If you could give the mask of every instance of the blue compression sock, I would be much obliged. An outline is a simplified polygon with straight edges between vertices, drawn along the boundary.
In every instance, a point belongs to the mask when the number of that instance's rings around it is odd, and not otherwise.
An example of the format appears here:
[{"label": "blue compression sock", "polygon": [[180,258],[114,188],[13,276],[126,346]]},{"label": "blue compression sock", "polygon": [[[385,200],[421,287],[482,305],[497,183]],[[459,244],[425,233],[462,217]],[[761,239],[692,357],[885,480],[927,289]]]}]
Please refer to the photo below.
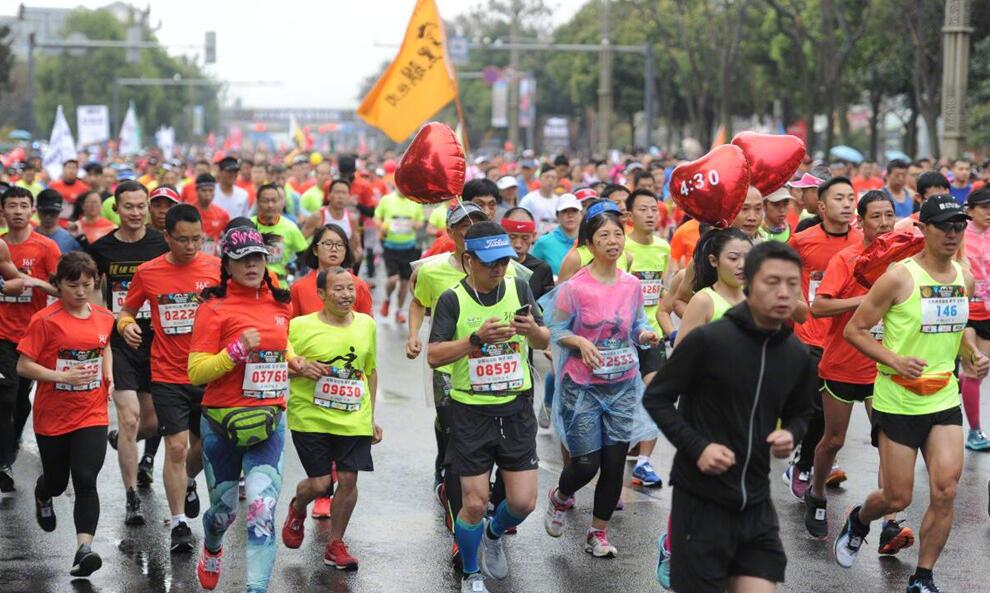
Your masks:
[{"label": "blue compression sock", "polygon": [[471,574],[479,571],[478,562],[478,551],[483,533],[483,522],[472,524],[468,523],[459,516],[455,519],[454,531],[455,539],[458,545],[460,551],[464,574]]},{"label": "blue compression sock", "polygon": [[509,529],[517,526],[523,522],[526,517],[518,517],[512,514],[508,507],[507,503],[503,500],[496,509],[494,517],[490,523],[490,527],[491,533],[497,537],[501,536]]}]

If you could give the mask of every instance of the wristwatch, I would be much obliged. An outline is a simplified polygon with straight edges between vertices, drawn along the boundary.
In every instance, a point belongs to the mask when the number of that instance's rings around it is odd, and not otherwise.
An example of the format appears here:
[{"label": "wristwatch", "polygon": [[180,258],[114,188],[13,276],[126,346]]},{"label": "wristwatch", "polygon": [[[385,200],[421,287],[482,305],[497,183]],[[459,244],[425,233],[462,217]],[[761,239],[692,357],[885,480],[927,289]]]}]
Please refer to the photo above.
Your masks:
[{"label": "wristwatch", "polygon": [[477,347],[481,347],[483,344],[483,342],[476,332],[472,332],[469,336],[469,341],[472,346]]}]

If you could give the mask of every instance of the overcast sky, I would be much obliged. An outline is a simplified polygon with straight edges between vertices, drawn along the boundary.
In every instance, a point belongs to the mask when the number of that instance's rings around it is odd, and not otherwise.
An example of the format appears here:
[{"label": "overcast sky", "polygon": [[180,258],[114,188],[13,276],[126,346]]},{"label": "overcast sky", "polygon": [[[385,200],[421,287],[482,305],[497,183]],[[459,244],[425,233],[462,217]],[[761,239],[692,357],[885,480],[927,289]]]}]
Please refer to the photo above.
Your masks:
[{"label": "overcast sky", "polygon": [[[216,77],[227,81],[279,81],[280,85],[267,87],[232,84],[228,92],[229,99],[240,96],[247,107],[303,107],[352,108],[358,105],[357,93],[361,79],[377,71],[380,62],[394,58],[398,47],[376,47],[376,44],[399,44],[416,0],[282,0],[266,2],[220,0],[137,0],[132,3],[140,7],[150,6],[152,28],[161,22],[157,37],[166,45],[202,45],[206,30],[217,31],[217,64],[207,67]],[[546,0],[554,10],[553,25],[567,21],[586,0]],[[436,0],[441,15],[448,20],[486,0]],[[108,5],[108,0],[40,0],[27,4],[48,7],[77,7],[97,8]],[[0,14],[16,14],[19,0],[0,0]],[[196,49],[170,49],[169,52],[196,52]]]}]

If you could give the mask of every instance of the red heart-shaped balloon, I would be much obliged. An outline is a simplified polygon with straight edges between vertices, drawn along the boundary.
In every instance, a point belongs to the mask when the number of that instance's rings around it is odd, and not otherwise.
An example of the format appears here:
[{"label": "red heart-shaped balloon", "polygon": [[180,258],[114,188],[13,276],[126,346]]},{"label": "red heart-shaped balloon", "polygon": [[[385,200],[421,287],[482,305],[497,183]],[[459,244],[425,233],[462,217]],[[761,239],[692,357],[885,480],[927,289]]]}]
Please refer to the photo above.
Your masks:
[{"label": "red heart-shaped balloon", "polygon": [[732,144],[719,146],[697,160],[679,165],[673,171],[670,180],[670,191],[676,204],[694,219],[722,228],[729,227],[741,210],[750,184],[750,169],[742,149]]},{"label": "red heart-shaped balloon", "polygon": [[437,122],[429,122],[420,129],[402,156],[396,169],[394,178],[397,189],[408,198],[422,204],[438,203],[460,195],[464,187],[466,165],[464,152],[453,130],[445,124]]},{"label": "red heart-shaped balloon", "polygon": [[751,183],[760,190],[762,195],[766,196],[780,188],[791,178],[806,154],[804,142],[796,136],[763,134],[752,132],[742,132],[733,138],[732,143],[742,149],[750,165],[751,173]]}]

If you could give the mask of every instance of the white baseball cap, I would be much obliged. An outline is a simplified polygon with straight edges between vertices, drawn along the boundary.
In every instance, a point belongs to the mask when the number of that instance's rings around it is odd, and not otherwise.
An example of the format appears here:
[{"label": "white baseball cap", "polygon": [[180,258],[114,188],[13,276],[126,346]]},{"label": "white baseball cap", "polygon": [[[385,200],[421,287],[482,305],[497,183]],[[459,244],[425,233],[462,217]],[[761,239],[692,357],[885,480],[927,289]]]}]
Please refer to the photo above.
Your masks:
[{"label": "white baseball cap", "polygon": [[502,177],[497,180],[496,184],[499,190],[505,190],[513,187],[517,187],[518,185],[516,178],[509,175],[507,175]]},{"label": "white baseball cap", "polygon": [[564,193],[559,196],[556,208],[558,213],[568,209],[575,209],[579,211],[583,210],[581,203],[572,193]]}]

